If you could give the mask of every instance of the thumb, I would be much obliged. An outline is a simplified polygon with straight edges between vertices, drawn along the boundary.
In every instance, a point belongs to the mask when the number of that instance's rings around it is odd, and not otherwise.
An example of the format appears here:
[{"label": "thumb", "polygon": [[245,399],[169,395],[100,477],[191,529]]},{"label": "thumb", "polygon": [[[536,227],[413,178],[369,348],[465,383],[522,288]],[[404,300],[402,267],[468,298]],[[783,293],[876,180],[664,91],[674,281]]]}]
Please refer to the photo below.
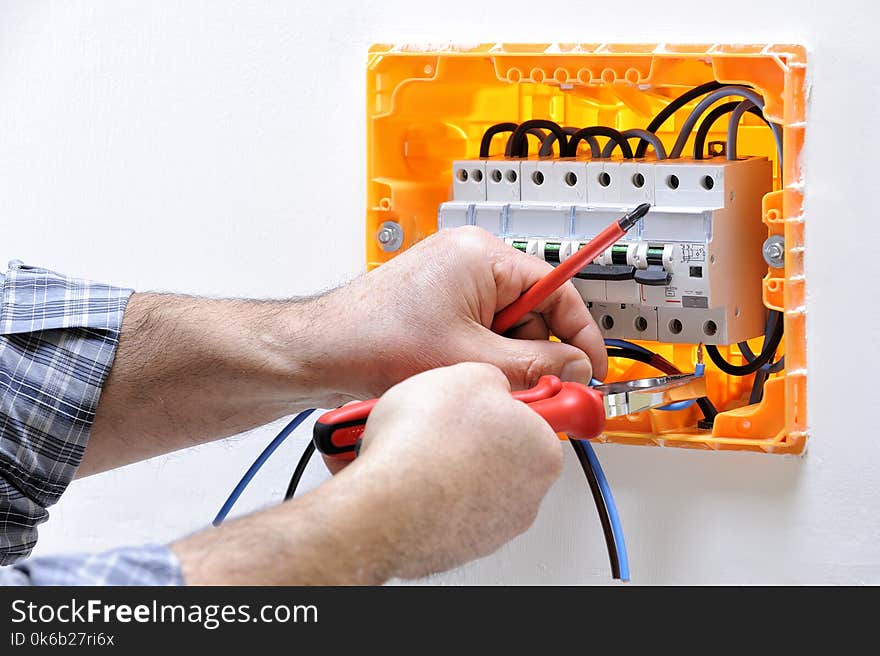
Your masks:
[{"label": "thumb", "polygon": [[507,376],[514,389],[525,389],[534,386],[542,375],[555,375],[565,381],[588,384],[592,375],[592,366],[586,354],[576,347],[567,344],[541,339],[535,340],[506,338],[487,330],[482,340],[477,340],[480,355],[477,359],[495,365]]}]

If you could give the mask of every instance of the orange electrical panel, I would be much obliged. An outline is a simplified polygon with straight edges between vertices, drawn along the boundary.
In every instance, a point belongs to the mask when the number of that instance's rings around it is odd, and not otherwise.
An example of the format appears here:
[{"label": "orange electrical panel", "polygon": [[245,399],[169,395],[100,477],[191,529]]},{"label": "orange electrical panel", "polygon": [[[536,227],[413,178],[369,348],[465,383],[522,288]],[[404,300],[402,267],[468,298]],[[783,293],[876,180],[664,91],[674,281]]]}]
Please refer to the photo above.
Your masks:
[{"label": "orange electrical panel", "polygon": [[[789,453],[802,453],[806,440],[806,382],[803,181],[800,161],[805,135],[806,52],[797,45],[553,44],[483,44],[438,49],[376,44],[370,49],[367,72],[367,189],[366,246],[368,267],[376,267],[438,229],[438,207],[451,198],[454,161],[478,159],[482,133],[493,124],[541,118],[569,126],[605,125],[621,131],[644,126],[673,99],[689,89],[711,81],[751,87],[764,98],[764,117],[781,127],[783,164],[780,169],[774,135],[757,116],[744,115],[738,134],[738,152],[771,160],[773,173],[754,218],[762,237],[779,236],[781,266],[765,265],[760,297],[765,308],[782,312],[785,333],[777,353],[785,355],[785,369],[768,377],[760,403],[748,404],[754,375],[732,377],[707,361],[707,393],[719,412],[711,428],[700,426],[697,406],[680,412],[651,411],[610,420],[601,441],[668,446]],[[693,371],[698,345],[661,340],[635,342],[655,351],[684,371]],[[656,376],[656,370],[640,362],[612,359],[607,381]],[[686,105],[656,131],[667,150],[671,149],[693,103]],[[732,365],[748,361],[736,344],[717,346]],[[709,142],[724,143],[727,122],[718,121],[709,133]],[[761,338],[748,342],[755,353],[761,350]]]}]

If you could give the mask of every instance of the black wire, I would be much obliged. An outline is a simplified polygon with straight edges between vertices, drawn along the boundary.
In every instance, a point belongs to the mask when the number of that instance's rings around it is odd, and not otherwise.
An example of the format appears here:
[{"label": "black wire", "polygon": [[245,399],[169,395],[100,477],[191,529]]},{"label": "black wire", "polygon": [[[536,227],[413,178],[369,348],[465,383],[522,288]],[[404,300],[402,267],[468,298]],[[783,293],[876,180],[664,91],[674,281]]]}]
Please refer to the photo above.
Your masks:
[{"label": "black wire", "polygon": [[769,330],[765,334],[761,352],[745,365],[734,365],[726,361],[715,345],[706,345],[706,351],[713,363],[723,372],[735,376],[745,376],[755,373],[765,365],[771,362],[783,336],[784,324],[782,313],[771,309],[768,325]]},{"label": "black wire", "polygon": [[[749,404],[755,404],[760,402],[763,398],[763,387],[770,375],[778,372],[784,369],[785,359],[784,354],[777,362],[763,366],[756,372],[749,398]],[[738,342],[738,346],[743,356],[750,363],[757,357],[751,349],[747,341]],[[773,316],[768,314],[768,318],[764,330],[764,334],[767,335],[774,329],[771,321],[775,320]]]},{"label": "black wire", "polygon": [[[724,115],[733,111],[742,101],[732,101],[714,108],[702,121],[697,131],[694,143],[693,155],[694,159],[704,159],[704,151],[706,139],[714,124],[718,120]],[[760,118],[770,127],[770,123],[764,116],[762,111],[758,108],[754,106],[746,110]]]},{"label": "black wire", "polygon": [[[756,355],[752,352],[750,347],[746,341],[737,343],[741,352],[748,362],[755,360]],[[770,373],[777,373],[784,369],[784,363],[785,357],[783,354],[778,361],[769,366],[768,371]]]},{"label": "black wire", "polygon": [[[567,152],[567,157],[577,157],[577,145],[581,140],[590,136],[602,136],[607,137],[617,143],[624,157],[630,160],[633,156],[633,152],[626,138],[618,131],[612,128],[605,126],[590,126],[579,130],[572,134],[568,141]],[[591,145],[591,153],[593,158],[601,156],[601,152],[599,153],[594,152]]]},{"label": "black wire", "polygon": [[768,378],[768,373],[766,368],[762,368],[755,373],[755,377],[749,399],[749,405],[760,403],[763,397],[763,387]]},{"label": "black wire", "polygon": [[308,444],[303,452],[290,480],[288,487],[285,493],[284,500],[286,501],[293,498],[302,476],[311,458],[315,451],[315,443],[310,439]]},{"label": "black wire", "polygon": [[[537,138],[540,144],[542,144],[546,138],[546,134],[541,130],[537,128],[530,128],[525,131],[525,134],[533,136]],[[508,139],[505,146],[505,157],[512,158],[513,136],[512,134]],[[523,142],[519,156],[523,158],[528,157],[529,151],[528,143],[526,138]]]},{"label": "black wire", "polygon": [[[673,100],[660,111],[649,124],[646,129],[649,132],[655,133],[662,125],[667,120],[677,111],[695,99],[718,89],[726,85],[716,81],[711,81],[693,88]],[[635,153],[635,158],[644,158],[650,143],[645,140],[640,140],[637,146]]]},{"label": "black wire", "polygon": [[544,129],[548,130],[554,133],[560,145],[560,149],[564,149],[567,144],[567,137],[561,126],[554,122],[543,119],[532,119],[524,122],[519,125],[509,139],[508,149],[510,153],[520,153],[520,157],[528,157],[528,142],[525,135],[535,128]]},{"label": "black wire", "polygon": [[777,362],[769,366],[768,373],[777,373],[781,371],[785,368],[785,356],[783,355]]},{"label": "black wire", "polygon": [[[680,370],[672,364],[665,361],[659,362],[651,355],[648,355],[639,351],[627,349],[620,347],[606,348],[608,357],[616,357],[634,360],[647,364],[669,375],[681,374]],[[718,413],[716,408],[708,397],[702,397],[695,400],[697,404],[704,416],[704,420],[710,424],[714,422],[714,420]]]},{"label": "black wire", "polygon": [[596,474],[591,465],[584,446],[579,440],[569,439],[583,470],[595,502],[606,543],[613,578],[620,579],[620,565],[617,547],[606,502],[601,490]]},{"label": "black wire", "polygon": [[506,122],[497,124],[491,126],[485,131],[481,140],[479,155],[482,158],[486,158],[490,156],[490,148],[493,137],[504,132],[514,132],[518,126],[516,123]]},{"label": "black wire", "polygon": [[[552,155],[552,146],[557,140],[556,133],[550,132],[542,142],[538,153],[539,157],[548,157]],[[569,126],[562,128],[565,134],[568,135],[574,134],[579,128]],[[564,153],[560,149],[560,157],[564,156]]]}]

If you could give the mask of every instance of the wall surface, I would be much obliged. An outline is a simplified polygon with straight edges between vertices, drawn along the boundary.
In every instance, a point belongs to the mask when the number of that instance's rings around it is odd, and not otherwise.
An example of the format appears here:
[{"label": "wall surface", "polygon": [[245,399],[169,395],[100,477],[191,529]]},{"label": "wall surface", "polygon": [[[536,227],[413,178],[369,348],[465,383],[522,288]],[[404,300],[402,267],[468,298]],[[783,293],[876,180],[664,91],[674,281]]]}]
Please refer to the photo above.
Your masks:
[{"label": "wall surface", "polygon": [[[610,446],[599,448],[625,523],[634,579],[637,583],[880,582],[880,448],[874,414],[880,403],[880,389],[867,374],[880,368],[880,315],[869,291],[880,273],[878,214],[877,110],[876,4],[851,0],[730,4],[708,7],[705,1],[598,3],[500,1],[424,3],[401,0],[311,3],[239,1],[169,3],[97,1],[87,2],[0,2],[0,255],[142,290],[184,291],[212,295],[284,296],[324,289],[357,273],[363,268],[364,66],[370,42],[522,41],[551,42],[799,42],[809,46],[812,80],[806,162],[810,451],[800,458]],[[41,531],[38,555],[168,539],[205,526],[242,472],[279,427],[275,424],[226,441],[75,482]],[[437,583],[607,583],[608,567],[596,516],[576,463],[571,457],[531,531],[489,558],[432,579]],[[308,433],[303,430],[277,453],[239,503],[240,513],[278,501]],[[315,462],[304,483],[314,487],[325,476]],[[328,248],[306,247],[317,240]]]}]

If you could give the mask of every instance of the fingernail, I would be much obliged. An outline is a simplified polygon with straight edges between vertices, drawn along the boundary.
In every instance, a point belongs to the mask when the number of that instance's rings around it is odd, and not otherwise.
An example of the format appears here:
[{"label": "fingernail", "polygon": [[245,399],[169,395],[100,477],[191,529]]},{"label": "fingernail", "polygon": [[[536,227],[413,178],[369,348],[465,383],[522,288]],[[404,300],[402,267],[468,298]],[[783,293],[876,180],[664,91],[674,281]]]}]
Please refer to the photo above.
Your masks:
[{"label": "fingernail", "polygon": [[586,359],[578,359],[567,362],[563,367],[560,377],[563,381],[571,382],[588,383],[592,372],[590,362]]}]

